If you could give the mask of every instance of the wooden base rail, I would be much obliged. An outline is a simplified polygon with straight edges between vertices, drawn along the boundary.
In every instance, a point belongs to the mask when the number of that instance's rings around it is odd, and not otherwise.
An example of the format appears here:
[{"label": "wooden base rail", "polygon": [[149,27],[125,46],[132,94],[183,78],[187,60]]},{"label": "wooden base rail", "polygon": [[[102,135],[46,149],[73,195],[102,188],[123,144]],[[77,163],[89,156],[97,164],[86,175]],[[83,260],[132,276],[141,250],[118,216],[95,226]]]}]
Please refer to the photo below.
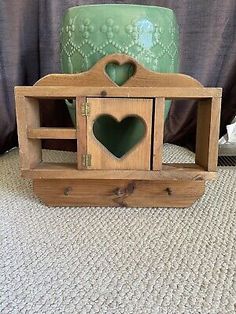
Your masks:
[{"label": "wooden base rail", "polygon": [[120,179],[143,180],[186,180],[186,179],[195,181],[202,180],[212,180],[216,178],[216,172],[207,172],[202,168],[194,164],[163,164],[162,170],[156,171],[134,170],[88,170],[78,171],[76,164],[72,163],[71,164],[65,163],[41,163],[33,169],[29,170],[23,170],[22,173],[25,178],[29,178],[34,179],[38,178],[45,179],[51,179],[55,178],[62,179],[92,179],[95,177],[98,179]]}]

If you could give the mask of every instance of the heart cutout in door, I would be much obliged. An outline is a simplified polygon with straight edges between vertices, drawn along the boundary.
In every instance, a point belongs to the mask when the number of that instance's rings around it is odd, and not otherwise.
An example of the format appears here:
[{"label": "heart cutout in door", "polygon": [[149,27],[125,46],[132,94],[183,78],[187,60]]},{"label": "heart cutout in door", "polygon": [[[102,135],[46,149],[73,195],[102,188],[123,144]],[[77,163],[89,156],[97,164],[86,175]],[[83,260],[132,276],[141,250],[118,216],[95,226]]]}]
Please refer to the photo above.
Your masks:
[{"label": "heart cutout in door", "polygon": [[128,62],[121,64],[120,64],[116,62],[111,62],[107,64],[105,68],[106,73],[109,77],[116,85],[121,86],[125,84],[135,73],[136,69],[136,67],[133,63],[129,62]]},{"label": "heart cutout in door", "polygon": [[125,155],[139,143],[141,142],[144,137],[146,133],[146,125],[144,121],[141,117],[137,116],[128,116],[123,119],[119,121],[112,116],[107,114],[103,114],[98,117],[95,121],[93,125],[93,132],[96,139],[113,155],[118,158],[121,158]]}]

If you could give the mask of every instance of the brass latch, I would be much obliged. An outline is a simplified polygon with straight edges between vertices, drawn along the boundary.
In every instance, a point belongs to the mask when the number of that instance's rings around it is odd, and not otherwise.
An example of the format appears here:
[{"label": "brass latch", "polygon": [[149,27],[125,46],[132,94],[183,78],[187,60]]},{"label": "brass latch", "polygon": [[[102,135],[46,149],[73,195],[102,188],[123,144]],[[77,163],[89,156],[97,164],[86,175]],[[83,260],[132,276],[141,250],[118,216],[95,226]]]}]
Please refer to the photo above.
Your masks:
[{"label": "brass latch", "polygon": [[83,154],[82,157],[82,163],[83,167],[90,167],[91,165],[91,154]]},{"label": "brass latch", "polygon": [[88,116],[90,113],[90,107],[89,103],[86,102],[82,104],[82,106],[81,110],[82,116]]}]

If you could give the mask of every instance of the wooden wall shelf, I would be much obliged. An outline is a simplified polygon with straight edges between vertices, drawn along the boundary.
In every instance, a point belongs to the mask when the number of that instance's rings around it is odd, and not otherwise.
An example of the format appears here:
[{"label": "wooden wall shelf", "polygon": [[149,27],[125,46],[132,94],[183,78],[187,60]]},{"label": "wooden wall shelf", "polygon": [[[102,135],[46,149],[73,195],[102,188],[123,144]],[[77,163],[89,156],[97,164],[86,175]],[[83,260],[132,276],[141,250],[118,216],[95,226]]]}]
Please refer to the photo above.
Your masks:
[{"label": "wooden wall shelf", "polygon": [[[188,76],[180,74],[166,74],[153,72],[145,69],[133,59],[125,55],[116,54],[108,56],[100,60],[90,71],[78,74],[53,74],[46,76],[30,87],[16,87],[15,92],[21,168],[22,175],[33,180],[35,193],[47,204],[51,205],[82,206],[116,206],[187,207],[204,194],[205,181],[215,179],[217,167],[220,111],[222,90],[218,88],[205,88],[196,80]],[[164,108],[166,99],[198,99],[196,151],[195,164],[166,164],[162,163],[163,146]],[[145,133],[142,140],[121,158],[117,158],[94,137],[94,121],[103,114],[111,116],[117,121],[121,121],[130,116],[140,117],[145,125]],[[48,128],[40,126],[40,99],[60,99],[74,98],[76,105],[76,128]],[[77,163],[69,164],[42,162],[41,139],[77,139]],[[135,74],[122,86],[117,86],[108,76],[105,71],[106,65],[112,62],[120,64],[131,63],[136,67]]]}]

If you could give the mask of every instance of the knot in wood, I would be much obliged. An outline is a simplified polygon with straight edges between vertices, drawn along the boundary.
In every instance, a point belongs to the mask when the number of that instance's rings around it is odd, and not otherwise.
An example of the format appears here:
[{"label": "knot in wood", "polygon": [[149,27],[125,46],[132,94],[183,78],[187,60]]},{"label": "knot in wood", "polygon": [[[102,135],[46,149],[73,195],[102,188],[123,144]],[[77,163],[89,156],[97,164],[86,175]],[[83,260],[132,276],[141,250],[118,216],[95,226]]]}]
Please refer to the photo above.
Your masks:
[{"label": "knot in wood", "polygon": [[68,196],[71,191],[72,191],[72,187],[68,186],[69,187],[65,187],[64,190],[64,195]]},{"label": "knot in wood", "polygon": [[101,94],[102,97],[106,97],[107,96],[107,92],[104,90],[102,90],[100,94]]},{"label": "knot in wood", "polygon": [[168,187],[164,190],[166,191],[168,195],[172,195],[172,191],[171,188]]}]

